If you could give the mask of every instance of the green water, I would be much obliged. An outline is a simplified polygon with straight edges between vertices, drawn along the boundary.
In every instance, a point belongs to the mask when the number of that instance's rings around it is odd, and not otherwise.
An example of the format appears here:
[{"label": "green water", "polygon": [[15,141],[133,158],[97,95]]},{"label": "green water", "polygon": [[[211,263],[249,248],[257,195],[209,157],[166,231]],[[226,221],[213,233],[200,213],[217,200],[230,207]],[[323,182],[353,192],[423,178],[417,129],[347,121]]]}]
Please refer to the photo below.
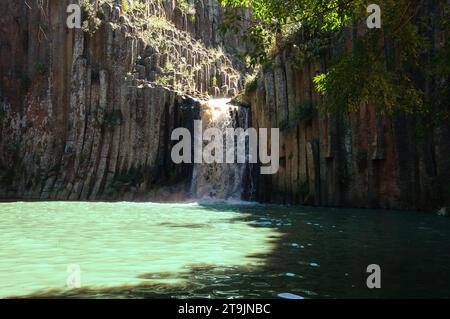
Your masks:
[{"label": "green water", "polygon": [[[279,293],[290,293],[309,298],[367,297],[371,298],[450,297],[450,218],[423,213],[370,210],[324,209],[247,204],[232,205],[224,204],[76,203],[43,202],[39,203],[0,203],[0,297],[26,296],[31,297],[134,298],[264,298],[276,298]],[[381,265],[381,289],[369,290],[366,285],[366,269],[369,264]],[[81,289],[67,288],[68,266],[73,264],[80,266]]]}]

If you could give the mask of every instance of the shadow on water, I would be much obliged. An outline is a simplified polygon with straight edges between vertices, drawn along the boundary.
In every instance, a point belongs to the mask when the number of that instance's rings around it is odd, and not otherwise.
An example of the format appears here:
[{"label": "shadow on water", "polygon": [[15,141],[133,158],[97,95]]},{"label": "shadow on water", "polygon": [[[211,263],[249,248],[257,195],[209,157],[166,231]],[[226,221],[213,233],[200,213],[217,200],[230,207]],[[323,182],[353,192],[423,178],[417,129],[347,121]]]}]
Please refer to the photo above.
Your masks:
[{"label": "shadow on water", "polygon": [[[68,291],[54,290],[34,293],[24,297],[31,298],[238,298],[276,298],[279,293],[290,293],[308,298],[435,298],[450,297],[450,219],[424,213],[375,210],[309,208],[268,205],[233,205],[203,203],[203,207],[216,212],[231,211],[245,214],[230,220],[230,223],[249,223],[252,227],[274,228],[281,235],[270,237],[275,249],[266,254],[256,254],[247,256],[261,262],[259,267],[217,267],[206,264],[192,267],[181,273],[148,273],[137,276],[149,281],[139,285],[97,289],[83,288]],[[382,289],[369,289],[365,283],[369,274],[365,271],[370,264],[379,264],[382,272]],[[194,223],[183,225],[165,225],[169,227],[204,227]]]}]

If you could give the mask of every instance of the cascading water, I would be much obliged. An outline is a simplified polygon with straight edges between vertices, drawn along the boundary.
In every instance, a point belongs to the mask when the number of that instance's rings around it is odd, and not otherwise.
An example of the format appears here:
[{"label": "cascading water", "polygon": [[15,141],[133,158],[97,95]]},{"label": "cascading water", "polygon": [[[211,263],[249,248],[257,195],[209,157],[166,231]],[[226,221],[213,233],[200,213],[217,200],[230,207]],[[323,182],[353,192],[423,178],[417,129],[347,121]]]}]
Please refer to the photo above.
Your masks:
[{"label": "cascading water", "polygon": [[[246,170],[248,166],[247,161],[244,163],[227,163],[223,163],[203,164],[194,164],[193,174],[191,188],[191,193],[194,198],[199,199],[232,200],[241,200],[244,190],[244,179]],[[230,99],[214,99],[203,104],[201,110],[201,117],[203,125],[203,130],[210,128],[216,128],[223,132],[223,140],[225,145],[226,137],[226,130],[229,128],[240,128],[247,129],[249,120],[249,109],[229,104]],[[226,146],[223,150],[224,159],[226,154]],[[208,142],[203,142],[204,147]]]}]

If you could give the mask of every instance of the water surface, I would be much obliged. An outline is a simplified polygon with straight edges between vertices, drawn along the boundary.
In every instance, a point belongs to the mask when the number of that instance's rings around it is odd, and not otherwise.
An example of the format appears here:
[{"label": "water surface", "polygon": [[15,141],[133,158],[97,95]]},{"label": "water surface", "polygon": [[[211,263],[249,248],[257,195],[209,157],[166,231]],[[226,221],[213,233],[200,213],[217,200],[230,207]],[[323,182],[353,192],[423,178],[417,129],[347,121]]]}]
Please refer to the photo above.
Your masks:
[{"label": "water surface", "polygon": [[[0,297],[26,296],[31,297],[136,298],[276,298],[279,294],[288,293],[308,298],[371,298],[450,297],[450,219],[424,213],[375,210],[327,209],[251,204],[217,204],[87,203],[51,202],[19,203],[0,203]],[[382,289],[371,290],[366,287],[366,269],[369,264],[379,264],[382,270]],[[79,265],[81,272],[81,289],[67,289],[68,265]]]}]

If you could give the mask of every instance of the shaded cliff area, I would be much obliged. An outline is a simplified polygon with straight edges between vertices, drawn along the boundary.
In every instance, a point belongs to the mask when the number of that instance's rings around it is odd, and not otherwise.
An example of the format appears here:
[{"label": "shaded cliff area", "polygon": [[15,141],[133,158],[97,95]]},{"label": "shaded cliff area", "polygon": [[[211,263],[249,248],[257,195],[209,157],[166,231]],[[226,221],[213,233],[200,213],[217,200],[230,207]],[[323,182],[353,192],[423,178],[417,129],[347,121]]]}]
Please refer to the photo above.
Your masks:
[{"label": "shaded cliff area", "polygon": [[[257,127],[280,127],[280,172],[272,176],[255,176],[258,180],[257,199],[264,202],[293,203],[320,206],[436,210],[450,205],[450,124],[447,120],[432,126],[430,116],[399,111],[389,115],[372,103],[362,103],[358,111],[331,114],[321,111],[320,106],[324,98],[317,93],[313,78],[329,67],[329,58],[325,57],[298,62],[298,48],[294,43],[283,46],[268,65],[263,68],[247,94],[252,112],[252,126]],[[356,34],[350,31],[346,41],[351,49]],[[437,45],[438,36],[431,34]]]}]

